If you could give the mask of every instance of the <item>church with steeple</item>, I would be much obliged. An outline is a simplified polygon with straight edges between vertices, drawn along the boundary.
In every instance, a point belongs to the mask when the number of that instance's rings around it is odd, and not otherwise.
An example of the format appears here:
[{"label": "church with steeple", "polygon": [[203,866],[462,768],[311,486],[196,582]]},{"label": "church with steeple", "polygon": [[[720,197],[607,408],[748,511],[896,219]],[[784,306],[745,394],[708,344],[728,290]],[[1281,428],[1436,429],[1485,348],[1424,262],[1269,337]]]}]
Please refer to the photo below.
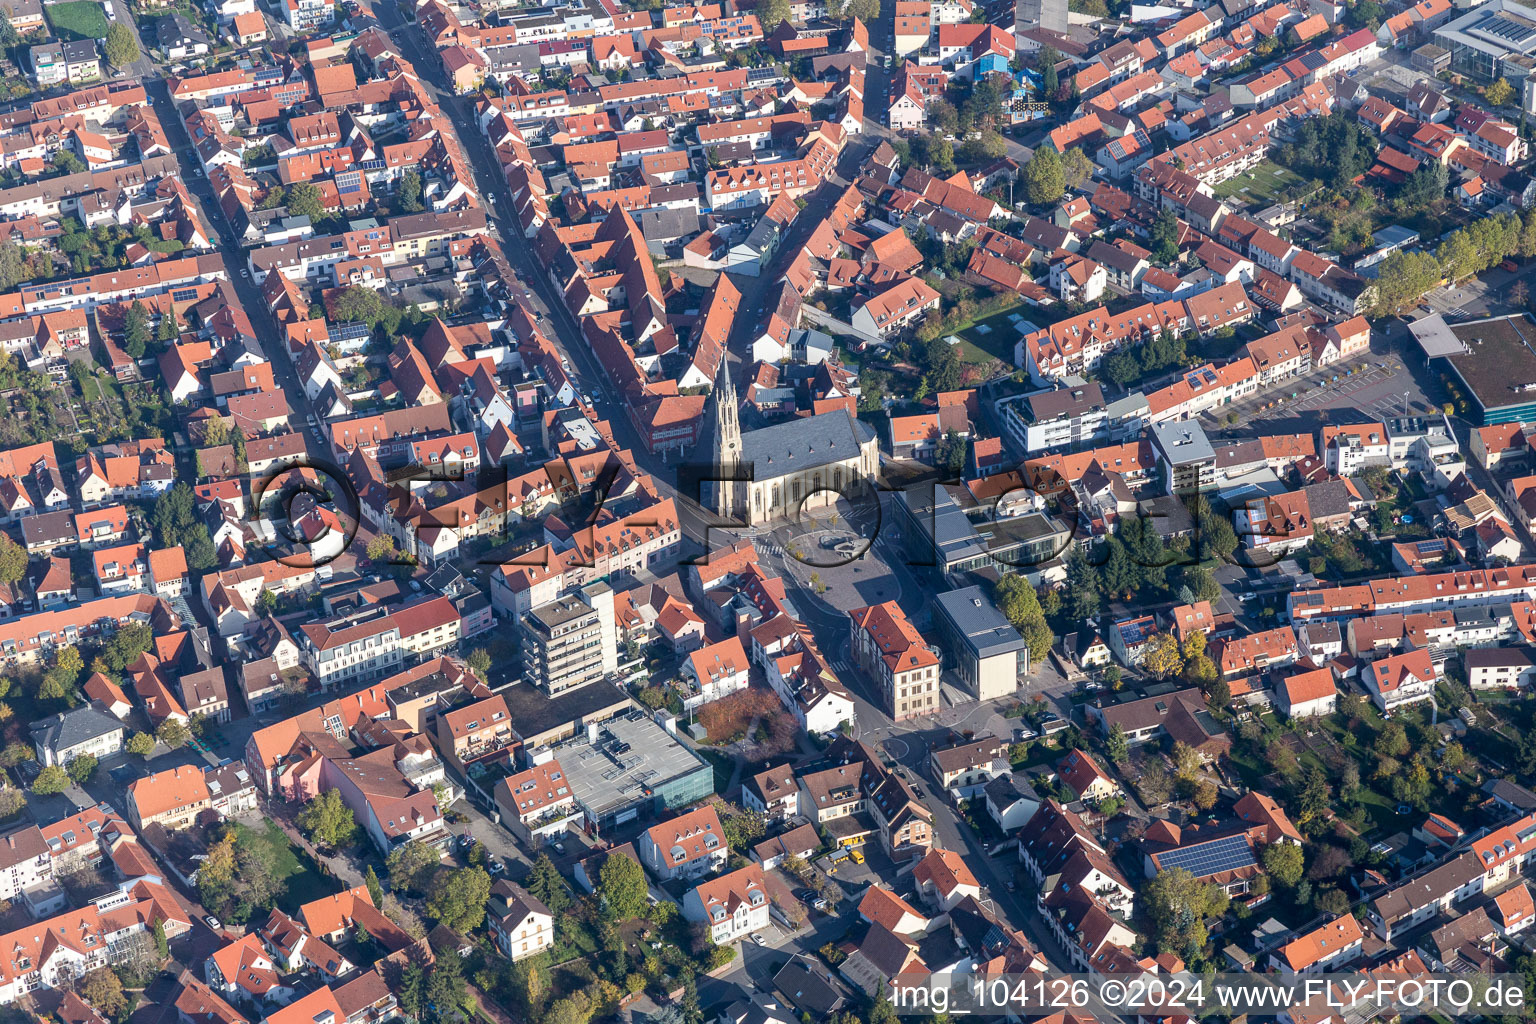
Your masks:
[{"label": "church with steeple", "polygon": [[804,510],[833,505],[840,496],[853,497],[873,491],[879,468],[879,444],[873,431],[843,408],[813,416],[796,418],[744,433],[739,425],[739,401],[725,361],[722,357],[711,396],[712,448],[711,510],[723,518],[752,525],[795,516]]},{"label": "church with steeple", "polygon": [[727,358],[721,357],[712,393],[713,425],[712,466],[714,473],[712,510],[722,518],[734,520],[743,518],[744,504],[739,494],[746,485],[743,481],[732,479],[739,471],[742,461],[742,437],[739,422],[739,404],[729,371]]}]

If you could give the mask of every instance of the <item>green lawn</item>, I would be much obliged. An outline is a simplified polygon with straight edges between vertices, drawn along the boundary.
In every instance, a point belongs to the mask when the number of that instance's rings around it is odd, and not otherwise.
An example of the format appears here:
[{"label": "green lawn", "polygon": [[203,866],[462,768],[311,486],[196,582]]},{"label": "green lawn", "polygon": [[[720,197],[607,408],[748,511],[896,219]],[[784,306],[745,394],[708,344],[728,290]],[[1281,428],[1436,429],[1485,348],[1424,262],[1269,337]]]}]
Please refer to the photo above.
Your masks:
[{"label": "green lawn", "polygon": [[961,342],[959,347],[961,358],[968,363],[985,364],[996,358],[1010,366],[1014,365],[1015,345],[1020,336],[1019,331],[1009,319],[1010,315],[1021,315],[1027,320],[1038,323],[1038,318],[1032,318],[1027,307],[1016,307],[984,319],[958,332]]},{"label": "green lawn", "polygon": [[82,39],[104,39],[108,30],[108,23],[100,3],[95,0],[70,0],[70,2],[45,5],[44,10],[48,20],[60,42]]},{"label": "green lawn", "polygon": [[293,846],[280,826],[274,822],[269,821],[263,833],[242,825],[237,825],[237,843],[264,842],[270,847],[275,857],[274,874],[287,883],[286,893],[278,900],[279,907],[289,913],[296,913],[301,905],[333,894],[339,887],[335,881],[322,875],[318,867],[307,855]]},{"label": "green lawn", "polygon": [[1303,179],[1298,175],[1272,162],[1266,160],[1249,172],[1234,177],[1213,187],[1217,199],[1237,198],[1241,201],[1262,204],[1269,204],[1282,189],[1301,183]]}]

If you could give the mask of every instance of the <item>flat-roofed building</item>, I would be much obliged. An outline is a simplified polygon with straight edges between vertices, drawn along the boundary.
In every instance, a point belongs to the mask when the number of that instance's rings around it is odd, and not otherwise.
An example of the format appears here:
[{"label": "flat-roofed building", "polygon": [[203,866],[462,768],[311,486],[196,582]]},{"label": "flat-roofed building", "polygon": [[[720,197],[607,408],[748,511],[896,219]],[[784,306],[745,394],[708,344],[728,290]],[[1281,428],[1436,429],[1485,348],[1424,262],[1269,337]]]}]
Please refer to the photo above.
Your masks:
[{"label": "flat-roofed building", "polygon": [[940,647],[946,667],[952,668],[976,700],[987,700],[1015,693],[1030,670],[1029,645],[979,585],[938,595],[934,601],[933,625],[941,640]]}]

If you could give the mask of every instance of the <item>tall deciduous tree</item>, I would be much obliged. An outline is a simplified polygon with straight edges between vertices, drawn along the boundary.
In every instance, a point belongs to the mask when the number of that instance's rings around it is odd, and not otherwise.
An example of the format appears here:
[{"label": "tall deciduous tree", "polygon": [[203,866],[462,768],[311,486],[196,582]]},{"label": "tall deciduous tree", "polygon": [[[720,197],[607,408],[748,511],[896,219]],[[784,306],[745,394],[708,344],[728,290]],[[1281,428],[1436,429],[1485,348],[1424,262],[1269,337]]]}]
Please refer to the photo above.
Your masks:
[{"label": "tall deciduous tree", "polygon": [[622,856],[608,856],[599,873],[598,894],[602,900],[606,914],[611,920],[624,921],[639,917],[645,912],[648,888],[643,871],[638,863],[631,858]]},{"label": "tall deciduous tree", "polygon": [[299,813],[297,819],[299,827],[312,842],[319,846],[334,850],[350,845],[357,833],[358,825],[353,812],[343,800],[339,789],[330,789],[309,801]]},{"label": "tall deciduous tree", "polygon": [[786,21],[790,20],[791,12],[788,0],[757,0],[755,8],[761,28],[765,34],[770,34]]},{"label": "tall deciduous tree", "polygon": [[1055,150],[1043,145],[1034,154],[1025,167],[1023,173],[1026,195],[1030,203],[1040,205],[1056,203],[1060,200],[1065,189],[1065,179],[1061,157]]},{"label": "tall deciduous tree", "polygon": [[121,22],[115,22],[108,29],[105,39],[105,53],[108,60],[114,68],[123,68],[137,60],[140,53],[137,41],[131,29]]}]

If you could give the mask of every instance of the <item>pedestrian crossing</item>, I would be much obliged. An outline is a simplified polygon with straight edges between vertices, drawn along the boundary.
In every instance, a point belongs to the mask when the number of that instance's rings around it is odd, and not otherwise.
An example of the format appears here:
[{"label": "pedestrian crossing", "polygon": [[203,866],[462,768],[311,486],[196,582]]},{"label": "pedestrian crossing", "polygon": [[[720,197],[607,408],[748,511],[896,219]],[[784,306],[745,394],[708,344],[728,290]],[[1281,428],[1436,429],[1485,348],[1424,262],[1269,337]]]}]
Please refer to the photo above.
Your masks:
[{"label": "pedestrian crossing", "polygon": [[760,554],[768,554],[777,557],[782,557],[784,554],[784,548],[776,541],[765,537],[754,541],[754,545],[758,550]]},{"label": "pedestrian crossing", "polygon": [[1446,310],[1444,315],[1460,318],[1466,318],[1472,316],[1464,307],[1450,307]]}]

